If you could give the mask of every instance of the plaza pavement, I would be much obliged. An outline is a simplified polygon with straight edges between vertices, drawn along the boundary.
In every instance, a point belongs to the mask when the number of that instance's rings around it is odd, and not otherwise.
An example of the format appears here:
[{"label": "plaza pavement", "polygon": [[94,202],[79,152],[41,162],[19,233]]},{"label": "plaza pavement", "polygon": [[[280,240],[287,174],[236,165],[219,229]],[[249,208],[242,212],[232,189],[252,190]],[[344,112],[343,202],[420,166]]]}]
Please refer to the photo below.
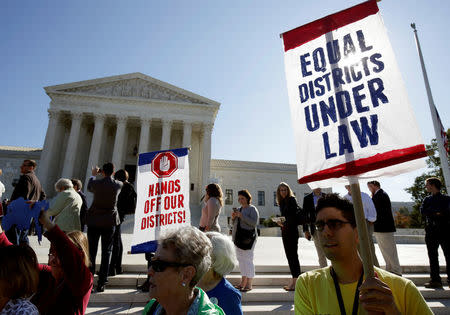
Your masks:
[{"label": "plaza pavement", "polygon": [[[259,237],[255,249],[255,265],[273,265],[277,266],[284,265],[288,266],[282,243],[281,237]],[[400,263],[404,266],[427,266],[429,265],[426,247],[425,244],[397,244]],[[123,264],[139,265],[140,264],[145,265],[146,262],[143,254],[134,254],[136,255],[127,254],[131,247],[132,237],[132,227],[133,223],[131,217],[122,224],[122,236],[124,247]],[[317,254],[313,242],[309,241],[304,238],[299,238],[298,252],[301,266],[318,266],[318,261]],[[38,244],[36,236],[30,236],[30,243],[37,255],[40,263],[46,263],[48,259],[49,242],[44,236],[41,245]],[[383,266],[385,263],[377,244],[375,244],[376,254],[380,264]],[[445,266],[445,262],[442,250],[439,248],[439,260],[441,266]],[[97,254],[96,263],[100,264],[101,247],[99,243],[99,249]]]}]

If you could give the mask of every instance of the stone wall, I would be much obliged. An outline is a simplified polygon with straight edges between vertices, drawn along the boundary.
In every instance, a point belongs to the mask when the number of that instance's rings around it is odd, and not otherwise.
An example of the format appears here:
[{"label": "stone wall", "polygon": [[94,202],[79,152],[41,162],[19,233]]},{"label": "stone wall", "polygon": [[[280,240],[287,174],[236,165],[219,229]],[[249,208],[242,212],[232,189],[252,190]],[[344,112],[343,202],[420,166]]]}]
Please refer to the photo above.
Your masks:
[{"label": "stone wall", "polygon": [[[257,207],[261,218],[267,218],[273,215],[280,214],[279,207],[275,204],[274,195],[280,182],[287,182],[297,197],[298,204],[302,206],[304,195],[312,192],[308,185],[299,185],[297,182],[297,172],[295,164],[268,163],[241,161],[219,160],[211,160],[211,166],[210,175],[212,181],[217,183],[221,186],[225,198],[227,189],[232,190],[232,200],[226,200],[220,219],[222,229],[227,228],[227,226],[233,207],[239,207],[237,191],[244,189],[248,189],[252,196],[252,204]],[[264,204],[258,204],[258,191],[264,192]]]},{"label": "stone wall", "polygon": [[0,181],[4,184],[6,191],[1,197],[2,200],[6,198],[10,198],[14,188],[13,185],[13,181],[17,181],[20,176],[20,167],[24,159],[31,159],[37,162],[39,168],[39,163],[40,155],[43,149],[36,148],[16,147],[4,146],[0,146],[0,169],[2,169],[3,173],[0,177]]}]

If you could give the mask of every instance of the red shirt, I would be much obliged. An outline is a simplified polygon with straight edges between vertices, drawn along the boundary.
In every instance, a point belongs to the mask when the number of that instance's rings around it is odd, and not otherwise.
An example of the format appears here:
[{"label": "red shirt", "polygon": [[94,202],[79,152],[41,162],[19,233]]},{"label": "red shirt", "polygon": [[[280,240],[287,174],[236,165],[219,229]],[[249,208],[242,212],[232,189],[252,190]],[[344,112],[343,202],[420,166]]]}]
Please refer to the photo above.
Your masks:
[{"label": "red shirt", "polygon": [[[54,247],[58,255],[64,274],[64,278],[58,284],[51,274],[51,267],[47,265],[39,264],[39,281],[37,293],[33,297],[31,301],[38,307],[40,314],[75,314],[80,315],[84,314],[89,300],[93,283],[93,277],[88,267],[85,265],[82,253],[72,242],[58,226],[56,226],[45,234]],[[0,247],[12,245],[9,241],[4,233],[0,233]]]}]

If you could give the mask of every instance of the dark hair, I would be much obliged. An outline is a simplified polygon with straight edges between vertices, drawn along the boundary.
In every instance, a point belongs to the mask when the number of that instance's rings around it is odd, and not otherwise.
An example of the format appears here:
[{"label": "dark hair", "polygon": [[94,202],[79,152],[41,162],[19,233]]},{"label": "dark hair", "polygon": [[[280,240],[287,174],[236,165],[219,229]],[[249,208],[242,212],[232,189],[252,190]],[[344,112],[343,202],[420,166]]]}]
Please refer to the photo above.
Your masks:
[{"label": "dark hair", "polygon": [[111,176],[114,172],[114,164],[110,162],[108,162],[103,165],[102,169],[106,176]]},{"label": "dark hair", "polygon": [[354,229],[356,226],[356,222],[353,205],[350,201],[340,197],[337,193],[332,193],[328,194],[325,194],[322,198],[318,199],[317,207],[316,210],[318,214],[322,209],[329,207],[333,207],[339,210],[342,214],[345,219],[350,222],[351,225]]},{"label": "dark hair", "polygon": [[431,177],[426,179],[426,182],[435,187],[437,188],[435,189],[441,190],[442,184],[439,178],[435,177]]},{"label": "dark hair", "polygon": [[37,164],[34,160],[26,159],[22,162],[27,166],[30,166],[34,168],[36,168]]},{"label": "dark hair", "polygon": [[123,182],[127,181],[129,179],[129,175],[127,171],[123,169],[121,169],[117,171],[114,176],[115,179],[120,181]]},{"label": "dark hair", "polygon": [[81,180],[74,178],[72,179],[71,179],[73,186],[77,186],[79,191],[80,190],[82,189],[82,184]]},{"label": "dark hair", "polygon": [[0,276],[1,290],[0,295],[11,299],[26,298],[30,296],[36,292],[39,280],[38,261],[35,253],[32,248],[27,245],[13,245],[0,248]]},{"label": "dark hair", "polygon": [[223,194],[221,189],[219,185],[214,183],[212,183],[206,186],[206,191],[209,197],[214,197],[218,199],[220,203],[221,206],[223,206]]},{"label": "dark hair", "polygon": [[243,190],[238,191],[238,195],[240,195],[246,198],[247,199],[247,203],[250,204],[252,199],[252,197],[250,193],[247,189],[243,189]]},{"label": "dark hair", "polygon": [[370,181],[366,184],[371,184],[379,188],[381,187],[380,183],[378,181],[374,180],[372,181]]}]

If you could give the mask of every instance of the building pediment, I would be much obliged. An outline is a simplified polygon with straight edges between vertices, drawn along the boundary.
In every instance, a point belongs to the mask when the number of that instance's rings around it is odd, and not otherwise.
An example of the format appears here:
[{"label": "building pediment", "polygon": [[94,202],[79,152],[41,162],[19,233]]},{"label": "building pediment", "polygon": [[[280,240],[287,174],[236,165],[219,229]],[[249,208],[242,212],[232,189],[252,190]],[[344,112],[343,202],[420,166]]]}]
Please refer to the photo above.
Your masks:
[{"label": "building pediment", "polygon": [[219,103],[169,84],[145,75],[141,73],[134,73],[126,75],[122,75],[104,78],[46,87],[45,89],[50,98],[52,93],[61,94],[59,93],[67,94],[91,96],[97,96],[140,99],[151,100],[176,102],[180,103],[207,104],[218,106]]}]

